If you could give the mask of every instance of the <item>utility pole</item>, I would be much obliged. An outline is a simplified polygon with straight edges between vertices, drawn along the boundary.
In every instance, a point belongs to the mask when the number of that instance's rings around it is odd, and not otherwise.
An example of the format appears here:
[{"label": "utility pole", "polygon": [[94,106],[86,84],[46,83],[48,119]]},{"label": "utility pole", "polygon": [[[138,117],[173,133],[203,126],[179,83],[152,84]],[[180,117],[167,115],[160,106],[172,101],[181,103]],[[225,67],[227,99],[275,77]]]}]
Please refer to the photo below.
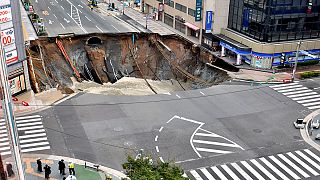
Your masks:
[{"label": "utility pole", "polygon": [[145,28],[148,29],[148,25],[147,27],[148,23],[148,12],[146,15],[146,23]]},{"label": "utility pole", "polygon": [[[2,91],[2,104],[4,113],[4,117],[6,122],[6,127],[8,131],[9,136],[12,136],[9,138],[11,142],[11,150],[15,163],[17,170],[17,180],[25,180],[24,170],[23,169],[20,152],[20,148],[16,126],[14,119],[12,101],[11,91],[8,78],[8,70],[4,54],[4,49],[1,41],[0,46],[0,79]],[[1,32],[1,27],[0,30]]]},{"label": "utility pole", "polygon": [[296,53],[295,62],[292,74],[292,78],[291,79],[293,83],[294,80],[297,67],[298,60],[300,48],[302,43],[300,39],[298,43],[297,42],[297,46]]},{"label": "utility pole", "polygon": [[200,48],[202,43],[203,29],[202,31],[203,27],[203,21],[204,23],[203,18],[204,20],[203,16],[204,18],[203,14],[204,10],[203,12],[204,6],[204,0],[202,0],[201,3],[202,4],[201,7],[202,11],[201,12],[201,21],[199,22],[201,22],[200,26],[200,30],[199,37],[200,35],[199,40]]}]

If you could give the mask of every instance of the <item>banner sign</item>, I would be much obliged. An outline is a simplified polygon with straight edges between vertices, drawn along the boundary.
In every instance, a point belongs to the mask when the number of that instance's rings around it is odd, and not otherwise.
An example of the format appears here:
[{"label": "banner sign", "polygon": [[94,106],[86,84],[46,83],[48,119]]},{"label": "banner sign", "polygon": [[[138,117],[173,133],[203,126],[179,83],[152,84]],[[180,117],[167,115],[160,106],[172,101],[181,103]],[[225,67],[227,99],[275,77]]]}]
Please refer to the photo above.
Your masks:
[{"label": "banner sign", "polygon": [[12,50],[14,51],[6,52],[5,53],[5,59],[7,64],[9,65],[9,64],[17,62],[18,60],[17,50]]},{"label": "banner sign", "polygon": [[10,0],[0,0],[0,6],[10,5],[8,4],[10,4]]},{"label": "banner sign", "polygon": [[13,28],[9,28],[11,29],[8,29],[1,31],[1,41],[3,46],[6,46],[14,43],[15,41],[14,29]]},{"label": "banner sign", "polygon": [[201,21],[202,19],[202,0],[196,0],[196,4],[195,15],[195,21],[198,22],[196,21]]},{"label": "banner sign", "polygon": [[212,25],[213,15],[212,11],[206,11],[206,18],[205,29],[206,33],[210,33],[212,30]]},{"label": "banner sign", "polygon": [[0,7],[0,24],[3,23],[10,21],[12,21],[11,8],[9,5],[7,6]]}]

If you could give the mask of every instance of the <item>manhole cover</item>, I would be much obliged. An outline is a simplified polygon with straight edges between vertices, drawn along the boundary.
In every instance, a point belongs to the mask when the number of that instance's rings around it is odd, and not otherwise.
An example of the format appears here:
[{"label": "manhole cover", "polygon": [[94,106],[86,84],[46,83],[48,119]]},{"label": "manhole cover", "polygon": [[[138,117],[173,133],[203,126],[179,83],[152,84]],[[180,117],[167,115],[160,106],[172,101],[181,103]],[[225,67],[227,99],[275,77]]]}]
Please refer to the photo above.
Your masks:
[{"label": "manhole cover", "polygon": [[121,127],[117,127],[113,129],[115,130],[114,131],[118,132],[123,130],[123,128]]},{"label": "manhole cover", "polygon": [[263,131],[260,129],[253,129],[253,132],[257,133],[261,133]]}]

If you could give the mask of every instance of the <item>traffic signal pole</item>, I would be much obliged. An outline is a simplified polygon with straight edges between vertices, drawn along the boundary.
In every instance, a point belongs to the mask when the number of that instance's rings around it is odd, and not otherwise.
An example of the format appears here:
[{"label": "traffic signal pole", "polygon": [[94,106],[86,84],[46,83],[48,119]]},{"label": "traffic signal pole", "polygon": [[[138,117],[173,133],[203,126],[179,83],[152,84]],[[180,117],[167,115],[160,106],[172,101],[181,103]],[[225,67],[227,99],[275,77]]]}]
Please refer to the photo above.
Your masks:
[{"label": "traffic signal pole", "polygon": [[[14,120],[12,101],[11,91],[9,83],[7,65],[5,59],[5,55],[3,46],[1,41],[0,46],[0,78],[2,94],[2,104],[4,113],[4,117],[6,122],[7,131],[10,138],[11,151],[14,159],[17,170],[17,177],[16,175],[17,180],[25,180],[25,177],[21,159],[20,151],[20,147],[18,139],[18,135],[16,127],[16,124]],[[1,27],[0,30],[1,32]]]},{"label": "traffic signal pole", "polygon": [[300,39],[297,45],[297,48],[296,53],[295,62],[293,70],[291,79],[293,83],[294,80],[297,67],[298,60],[300,48],[302,43]]}]

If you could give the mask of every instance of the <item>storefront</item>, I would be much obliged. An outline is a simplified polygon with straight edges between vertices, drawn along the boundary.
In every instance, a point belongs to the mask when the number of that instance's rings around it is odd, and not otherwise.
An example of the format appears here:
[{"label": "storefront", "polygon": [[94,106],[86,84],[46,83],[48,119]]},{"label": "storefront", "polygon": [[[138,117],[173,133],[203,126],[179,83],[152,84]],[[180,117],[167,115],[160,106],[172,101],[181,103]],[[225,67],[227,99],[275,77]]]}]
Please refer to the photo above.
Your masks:
[{"label": "storefront", "polygon": [[200,28],[195,25],[192,24],[188,22],[185,22],[184,25],[186,26],[187,30],[187,35],[190,36],[197,37],[198,39],[199,35],[199,32]]},{"label": "storefront", "polygon": [[248,63],[251,63],[250,58],[247,57],[251,55],[251,49],[249,48],[245,48],[247,49],[242,48],[242,49],[233,45],[226,43],[228,42],[220,41],[219,45],[221,46],[221,56],[224,57],[225,57],[228,53],[229,57],[236,59],[235,65],[241,65],[242,63],[242,61],[244,61]]},{"label": "storefront", "polygon": [[18,62],[20,63],[17,63],[8,67],[9,75],[9,84],[10,82],[11,91],[12,95],[16,95],[24,92],[27,91],[27,88],[25,76],[24,74],[25,70],[22,62]]}]

